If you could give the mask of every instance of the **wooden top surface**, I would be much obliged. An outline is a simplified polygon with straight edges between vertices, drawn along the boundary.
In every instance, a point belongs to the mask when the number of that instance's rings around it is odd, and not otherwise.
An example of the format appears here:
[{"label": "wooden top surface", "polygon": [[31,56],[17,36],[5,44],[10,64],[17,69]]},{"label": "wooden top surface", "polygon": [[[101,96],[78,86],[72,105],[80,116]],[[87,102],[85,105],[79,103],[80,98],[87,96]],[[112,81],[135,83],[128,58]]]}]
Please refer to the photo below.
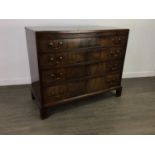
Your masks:
[{"label": "wooden top surface", "polygon": [[127,30],[129,29],[120,28],[112,27],[96,26],[35,26],[31,27],[27,27],[25,28],[36,32],[50,32],[48,31],[57,32],[64,32],[68,33],[72,32],[73,33],[88,32],[104,31],[105,30]]}]

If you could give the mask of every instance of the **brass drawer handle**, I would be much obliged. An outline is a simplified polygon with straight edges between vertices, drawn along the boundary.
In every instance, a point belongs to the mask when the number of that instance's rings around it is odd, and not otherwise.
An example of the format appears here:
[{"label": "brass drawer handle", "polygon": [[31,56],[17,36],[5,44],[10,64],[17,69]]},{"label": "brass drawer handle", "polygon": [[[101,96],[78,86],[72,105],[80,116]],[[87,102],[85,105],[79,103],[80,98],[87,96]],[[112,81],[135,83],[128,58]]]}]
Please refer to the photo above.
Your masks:
[{"label": "brass drawer handle", "polygon": [[50,76],[53,78],[54,76],[55,78],[55,74],[52,73]]},{"label": "brass drawer handle", "polygon": [[111,50],[110,53],[110,55],[114,56],[115,54],[116,56],[116,51]]},{"label": "brass drawer handle", "polygon": [[118,64],[117,63],[113,65],[112,66],[111,70],[117,70],[118,68]]},{"label": "brass drawer handle", "polygon": [[59,73],[56,79],[59,80],[60,80],[63,74],[64,73]]},{"label": "brass drawer handle", "polygon": [[53,41],[49,42],[49,46],[56,49],[62,48],[60,47],[64,44],[63,43],[62,41],[56,41],[52,42]]},{"label": "brass drawer handle", "polygon": [[61,76],[64,74],[62,72],[58,74]]},{"label": "brass drawer handle", "polygon": [[116,62],[113,66],[117,67],[118,65]]},{"label": "brass drawer handle", "polygon": [[62,60],[63,58],[63,56],[60,56],[59,59]]},{"label": "brass drawer handle", "polygon": [[111,84],[113,83],[113,80],[107,80],[108,83]]},{"label": "brass drawer handle", "polygon": [[122,42],[122,38],[121,37],[117,37],[112,39],[115,44],[120,44]]},{"label": "brass drawer handle", "polygon": [[58,59],[56,62],[56,64],[62,63],[60,62],[63,60],[63,56],[59,56],[57,59]]},{"label": "brass drawer handle", "polygon": [[50,41],[49,46],[53,47],[55,45],[53,44],[55,43],[51,42]]},{"label": "brass drawer handle", "polygon": [[62,77],[57,77],[56,80],[60,80],[61,78]]},{"label": "brass drawer handle", "polygon": [[111,53],[111,56],[117,57],[118,55],[119,54],[113,53]]},{"label": "brass drawer handle", "polygon": [[61,61],[56,61],[56,64],[59,64],[60,62]]},{"label": "brass drawer handle", "polygon": [[53,73],[49,75],[52,76],[50,77],[57,79],[55,80],[60,80],[62,77],[63,73],[58,73],[58,75],[57,75]]},{"label": "brass drawer handle", "polygon": [[123,39],[120,37],[117,39],[120,41]]},{"label": "brass drawer handle", "polygon": [[114,51],[112,50],[110,50],[110,54],[113,55],[114,53]]},{"label": "brass drawer handle", "polygon": [[116,67],[112,67],[111,70],[114,70],[112,71],[119,69]]},{"label": "brass drawer handle", "polygon": [[107,81],[109,85],[112,85],[116,83],[116,81],[114,80],[109,80]]},{"label": "brass drawer handle", "polygon": [[118,54],[113,55],[116,57],[118,57]]},{"label": "brass drawer handle", "polygon": [[117,48],[116,53],[120,53],[120,50],[118,49]]},{"label": "brass drawer handle", "polygon": [[52,57],[51,56],[50,61],[54,61],[54,58]]},{"label": "brass drawer handle", "polygon": [[61,41],[60,40],[59,45],[63,45],[63,42]]},{"label": "brass drawer handle", "polygon": [[59,49],[62,47],[63,43],[62,41],[59,41],[57,44],[56,48]]},{"label": "brass drawer handle", "polygon": [[58,93],[53,95],[52,93],[52,95],[53,97],[58,98],[60,98],[63,94],[64,96],[64,90],[60,90]]}]

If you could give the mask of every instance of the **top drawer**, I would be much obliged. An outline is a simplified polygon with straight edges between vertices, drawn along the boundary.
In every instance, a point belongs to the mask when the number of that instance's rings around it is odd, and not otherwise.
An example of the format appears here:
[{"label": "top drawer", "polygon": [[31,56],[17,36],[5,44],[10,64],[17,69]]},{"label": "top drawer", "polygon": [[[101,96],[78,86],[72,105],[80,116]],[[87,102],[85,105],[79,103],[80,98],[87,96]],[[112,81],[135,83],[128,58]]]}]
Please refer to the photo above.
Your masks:
[{"label": "top drawer", "polygon": [[104,47],[119,46],[126,45],[127,40],[127,36],[105,36],[107,37],[89,38],[82,38],[64,39],[59,39],[53,40],[45,39],[45,40],[43,39],[38,42],[39,52],[53,52],[58,50],[69,49],[83,48],[88,47],[94,47],[99,46]]}]

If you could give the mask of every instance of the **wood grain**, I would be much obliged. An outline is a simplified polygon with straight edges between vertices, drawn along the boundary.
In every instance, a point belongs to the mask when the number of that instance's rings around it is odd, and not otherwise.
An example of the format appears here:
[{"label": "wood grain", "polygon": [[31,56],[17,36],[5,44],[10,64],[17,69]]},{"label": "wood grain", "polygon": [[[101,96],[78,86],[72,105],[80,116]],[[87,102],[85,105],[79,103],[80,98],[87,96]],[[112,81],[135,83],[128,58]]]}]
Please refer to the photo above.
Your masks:
[{"label": "wood grain", "polygon": [[[128,37],[129,30],[127,29],[95,30],[88,32],[87,30],[85,31],[72,33],[68,31],[68,33],[62,31],[40,31],[32,29],[27,29],[27,40],[29,52],[30,66],[32,69],[31,76],[33,80],[34,78],[34,68],[38,68],[38,74],[36,80],[32,81],[32,92],[33,96],[39,100],[40,104],[41,118],[44,119],[47,113],[48,109],[52,109],[56,105],[64,103],[68,100],[74,100],[93,95],[114,89],[116,90],[116,96],[120,96],[122,91],[121,81],[123,66],[125,55]],[[37,41],[32,43],[28,40],[32,40],[32,39]],[[37,63],[33,64],[32,57]],[[39,85],[37,86],[39,87],[34,87],[34,83]],[[36,55],[35,57],[32,55],[32,51]],[[40,97],[36,92],[40,92]],[[37,88],[40,90],[35,90]]]}]

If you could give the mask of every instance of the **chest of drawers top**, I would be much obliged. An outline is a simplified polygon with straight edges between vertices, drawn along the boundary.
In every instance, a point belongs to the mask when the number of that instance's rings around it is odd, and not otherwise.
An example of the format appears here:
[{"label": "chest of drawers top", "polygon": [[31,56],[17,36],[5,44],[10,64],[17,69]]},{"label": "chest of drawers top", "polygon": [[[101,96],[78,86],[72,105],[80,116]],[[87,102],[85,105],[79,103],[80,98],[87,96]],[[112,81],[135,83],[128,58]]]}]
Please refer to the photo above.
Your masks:
[{"label": "chest of drawers top", "polygon": [[[64,27],[55,27],[47,26],[45,27],[38,26],[34,27],[25,27],[25,29],[32,30],[30,31],[36,32],[37,35],[41,38],[41,37],[46,38],[46,37],[53,38],[57,38],[55,37],[62,38],[72,38],[85,37],[98,36],[105,35],[103,36],[110,35],[126,35],[128,30],[129,29],[120,29],[113,27],[94,26],[80,26],[72,27],[68,26]],[[53,34],[52,36],[50,35],[51,33]]]},{"label": "chest of drawers top", "polygon": [[97,31],[102,32],[100,31],[115,30],[129,30],[125,28],[110,27],[108,26],[26,26],[25,28],[33,31],[40,32],[46,32],[44,31],[49,32],[61,32],[66,33],[64,32],[71,33],[75,33],[90,32]]}]

